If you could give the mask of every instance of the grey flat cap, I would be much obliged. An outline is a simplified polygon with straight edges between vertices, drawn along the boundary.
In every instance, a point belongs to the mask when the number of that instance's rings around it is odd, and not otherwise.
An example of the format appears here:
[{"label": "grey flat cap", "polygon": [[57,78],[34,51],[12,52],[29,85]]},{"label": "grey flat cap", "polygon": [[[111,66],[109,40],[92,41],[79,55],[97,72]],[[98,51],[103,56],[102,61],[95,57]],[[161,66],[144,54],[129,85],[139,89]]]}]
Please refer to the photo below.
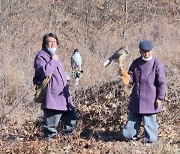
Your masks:
[{"label": "grey flat cap", "polygon": [[144,40],[139,43],[139,49],[142,51],[146,51],[144,52],[149,51],[153,49],[153,43],[151,41],[147,40]]}]

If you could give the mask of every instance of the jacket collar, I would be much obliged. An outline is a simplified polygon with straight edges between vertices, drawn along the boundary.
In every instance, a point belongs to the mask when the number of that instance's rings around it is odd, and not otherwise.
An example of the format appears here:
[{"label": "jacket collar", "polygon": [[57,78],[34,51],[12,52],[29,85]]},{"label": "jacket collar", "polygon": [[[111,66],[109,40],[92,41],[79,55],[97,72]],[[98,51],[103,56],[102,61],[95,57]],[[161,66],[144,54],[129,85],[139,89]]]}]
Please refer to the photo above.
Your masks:
[{"label": "jacket collar", "polygon": [[50,55],[51,55],[47,48],[46,47],[42,47],[42,50],[49,54]]}]

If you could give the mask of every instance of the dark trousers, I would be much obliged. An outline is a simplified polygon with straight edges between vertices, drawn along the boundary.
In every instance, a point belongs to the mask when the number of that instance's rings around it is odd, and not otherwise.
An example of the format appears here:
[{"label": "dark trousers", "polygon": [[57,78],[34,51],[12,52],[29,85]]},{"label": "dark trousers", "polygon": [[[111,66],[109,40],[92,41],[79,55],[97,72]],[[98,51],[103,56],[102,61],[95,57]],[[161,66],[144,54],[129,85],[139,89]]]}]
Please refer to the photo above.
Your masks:
[{"label": "dark trousers", "polygon": [[44,109],[44,119],[43,123],[44,127],[44,136],[50,138],[51,138],[56,135],[57,135],[57,131],[56,129],[58,124],[60,120],[64,123],[64,127],[66,127],[61,131],[68,132],[72,132],[75,128],[77,124],[77,116],[75,110],[71,111],[63,111],[48,109]]}]

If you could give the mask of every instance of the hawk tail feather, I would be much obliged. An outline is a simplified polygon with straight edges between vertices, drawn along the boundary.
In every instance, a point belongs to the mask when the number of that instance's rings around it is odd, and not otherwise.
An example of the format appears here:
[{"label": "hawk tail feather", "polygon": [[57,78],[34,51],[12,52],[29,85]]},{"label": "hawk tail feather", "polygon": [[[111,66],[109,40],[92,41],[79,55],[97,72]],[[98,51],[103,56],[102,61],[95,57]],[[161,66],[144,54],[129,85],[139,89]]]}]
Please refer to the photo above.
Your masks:
[{"label": "hawk tail feather", "polygon": [[105,67],[107,67],[111,62],[109,59],[105,61],[103,65]]}]

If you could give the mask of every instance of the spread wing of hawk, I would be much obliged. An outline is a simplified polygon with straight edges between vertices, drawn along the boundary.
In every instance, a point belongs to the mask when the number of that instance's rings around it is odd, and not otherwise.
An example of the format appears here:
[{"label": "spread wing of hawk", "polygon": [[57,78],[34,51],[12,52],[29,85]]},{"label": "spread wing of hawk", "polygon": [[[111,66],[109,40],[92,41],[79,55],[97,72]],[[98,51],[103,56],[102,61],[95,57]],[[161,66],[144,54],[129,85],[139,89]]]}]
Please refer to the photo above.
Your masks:
[{"label": "spread wing of hawk", "polygon": [[107,67],[109,65],[115,63],[113,62],[118,62],[119,66],[122,67],[123,67],[123,61],[127,56],[129,53],[127,48],[123,47],[120,48],[112,54],[112,56],[105,61],[103,65],[105,67]]}]

